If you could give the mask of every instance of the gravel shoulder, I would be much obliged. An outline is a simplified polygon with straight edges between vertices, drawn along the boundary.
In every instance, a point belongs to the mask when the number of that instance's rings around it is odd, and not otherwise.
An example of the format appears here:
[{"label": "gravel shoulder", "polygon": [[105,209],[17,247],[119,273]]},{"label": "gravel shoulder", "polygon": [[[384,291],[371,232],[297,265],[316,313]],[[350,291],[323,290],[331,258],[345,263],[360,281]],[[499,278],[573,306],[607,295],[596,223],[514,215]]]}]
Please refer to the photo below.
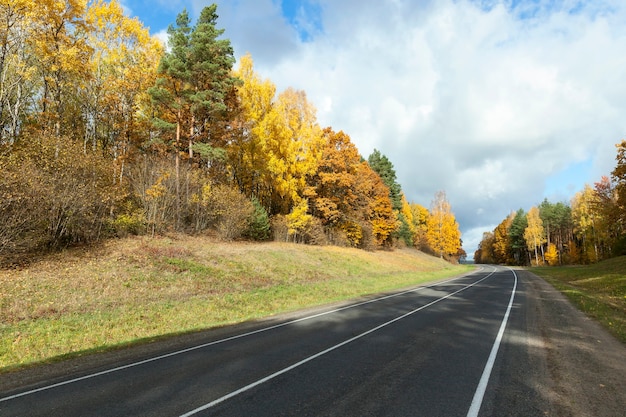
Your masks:
[{"label": "gravel shoulder", "polygon": [[544,359],[547,382],[543,396],[549,400],[551,410],[545,415],[557,416],[596,417],[622,417],[626,415],[626,347],[597,323],[578,310],[558,291],[545,281],[528,271],[518,270],[518,275],[526,284],[533,298],[531,310],[536,314],[532,325],[540,338],[541,355]]}]

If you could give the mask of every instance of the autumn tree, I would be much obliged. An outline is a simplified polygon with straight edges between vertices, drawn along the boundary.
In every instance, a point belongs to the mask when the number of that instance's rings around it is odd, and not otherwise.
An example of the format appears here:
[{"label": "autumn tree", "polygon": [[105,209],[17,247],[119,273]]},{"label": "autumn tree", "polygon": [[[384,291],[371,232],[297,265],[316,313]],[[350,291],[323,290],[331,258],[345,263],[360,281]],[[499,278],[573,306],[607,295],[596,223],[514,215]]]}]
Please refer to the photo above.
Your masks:
[{"label": "autumn tree", "polygon": [[623,232],[617,193],[610,179],[606,176],[602,176],[599,182],[594,183],[594,190],[596,198],[592,206],[592,208],[601,220],[600,227],[604,233],[603,234],[604,239],[602,243],[602,247],[603,257],[608,257],[612,255],[614,248]]},{"label": "autumn tree", "polygon": [[361,157],[349,136],[342,132],[335,132],[330,128],[325,128],[323,137],[324,141],[321,155],[316,172],[308,178],[307,194],[310,198],[312,214],[321,219],[329,235],[331,242],[337,242],[336,232],[341,232],[352,246],[368,245],[366,237],[368,231],[377,245],[388,244],[392,233],[396,227],[396,219],[391,206],[388,189],[380,178]]},{"label": "autumn tree", "polygon": [[397,180],[395,169],[391,161],[376,148],[368,158],[368,162],[370,166],[381,178],[383,182],[389,189],[389,194],[392,204],[392,208],[398,212],[402,211],[402,198],[403,196],[401,187]]},{"label": "autumn tree", "polygon": [[413,228],[415,229],[414,245],[421,250],[425,250],[428,246],[427,234],[428,228],[428,219],[430,218],[430,214],[427,208],[419,204],[415,203],[411,203],[409,204],[412,215]]},{"label": "autumn tree", "polygon": [[570,206],[561,202],[554,204],[545,199],[538,207],[540,215],[545,231],[546,242],[548,246],[552,243],[554,243],[560,258],[566,246],[572,239],[571,210]]},{"label": "autumn tree", "polygon": [[349,136],[342,132],[335,132],[330,128],[325,128],[323,132],[324,143],[320,160],[316,172],[309,177],[307,195],[312,203],[310,209],[313,215],[321,219],[323,224],[329,232],[333,242],[332,232],[348,228],[347,224],[354,223],[356,219],[353,214],[358,201],[356,189],[358,166],[360,162],[360,156],[357,149],[351,141]]},{"label": "autumn tree", "polygon": [[492,246],[492,257],[495,263],[504,264],[509,264],[513,263],[513,254],[509,232],[512,223],[516,213],[512,213],[500,223],[493,231]]},{"label": "autumn tree", "polygon": [[615,168],[611,173],[613,180],[615,183],[615,188],[617,195],[617,202],[620,212],[620,220],[622,224],[626,224],[626,140],[622,140],[619,144],[616,145],[617,151],[616,159],[617,163]]},{"label": "autumn tree", "polygon": [[434,200],[432,201],[428,226],[427,238],[430,246],[435,253],[442,258],[456,253],[460,245],[460,241],[461,235],[455,218],[444,191],[439,191],[435,196]]},{"label": "autumn tree", "polygon": [[[376,172],[372,170],[368,163],[364,161],[357,166],[357,174],[358,178],[356,190],[360,202],[357,206],[359,219],[361,220],[361,225],[365,224],[370,227],[374,239],[374,243],[378,246],[390,246],[392,243],[392,238],[398,227],[398,218],[393,208],[389,195],[389,189]],[[363,245],[366,249],[368,245]]]},{"label": "autumn tree", "polygon": [[35,93],[37,83],[36,78],[36,58],[29,48],[35,16],[35,2],[31,0],[9,0],[0,4],[0,144],[5,143],[13,145],[18,138],[22,122],[26,116],[27,104]]},{"label": "autumn tree", "polygon": [[574,233],[579,242],[581,249],[583,261],[588,261],[595,262],[599,260],[598,233],[596,225],[597,219],[592,207],[596,198],[595,194],[590,186],[586,184],[582,191],[577,192],[572,199],[571,203],[572,209],[572,218],[574,226]]},{"label": "autumn tree", "polygon": [[316,120],[315,109],[307,99],[304,92],[289,88],[280,94],[263,124],[264,132],[262,151],[266,156],[266,187],[270,191],[271,201],[271,212],[284,214],[290,211],[294,204],[299,202],[300,198],[304,193],[306,178],[316,171],[321,152],[322,132]]},{"label": "autumn tree", "polygon": [[494,255],[494,232],[484,232],[482,239],[477,249],[474,254],[474,262],[478,264],[491,264],[496,263]]},{"label": "autumn tree", "polygon": [[31,36],[29,41],[33,52],[37,57],[37,69],[42,81],[42,89],[40,98],[42,122],[44,127],[58,137],[63,134],[71,135],[75,134],[80,135],[81,131],[70,132],[69,128],[77,125],[79,110],[77,99],[78,86],[91,77],[89,65],[92,50],[88,43],[88,35],[91,29],[86,17],[87,0],[42,0],[35,3],[34,13],[37,18],[34,22],[34,32],[37,36]]},{"label": "autumn tree", "polygon": [[117,1],[98,0],[92,3],[87,12],[87,19],[94,28],[89,34],[89,44],[95,50],[90,61],[92,77],[83,84],[82,99],[86,122],[84,141],[86,147],[89,142],[94,152],[98,147],[110,154],[114,162],[114,170],[113,181],[121,183],[125,173],[126,162],[133,150],[139,147],[147,138],[147,133],[150,129],[141,113],[147,102],[146,90],[155,83],[158,62],[163,52],[160,42],[151,36],[139,20],[125,16],[123,9]]},{"label": "autumn tree", "polygon": [[404,196],[402,194],[402,204],[400,212],[397,214],[400,224],[398,228],[398,235],[404,242],[407,246],[411,247],[415,245],[417,241],[418,235],[417,237],[418,231],[415,222],[413,211],[412,212],[411,207]]},{"label": "autumn tree", "polygon": [[617,151],[616,159],[617,163],[615,168],[611,173],[615,186],[614,190],[616,195],[615,201],[617,210],[617,222],[619,222],[619,227],[622,232],[616,247],[616,254],[626,255],[626,140],[622,140],[619,144],[616,145]]},{"label": "autumn tree", "polygon": [[273,108],[276,91],[275,85],[269,80],[263,80],[254,70],[254,64],[251,56],[248,54],[240,58],[239,67],[235,74],[242,82],[236,87],[237,97],[241,111],[237,120],[237,134],[227,147],[228,161],[233,180],[245,194],[257,198],[262,205],[269,209],[270,205],[270,196],[266,186],[270,181],[267,169],[269,155],[265,152],[266,130],[266,120]]},{"label": "autumn tree", "polygon": [[545,255],[546,262],[551,266],[557,265],[559,260],[559,254],[555,244],[553,243],[549,243]]},{"label": "autumn tree", "polygon": [[527,226],[524,231],[523,235],[526,242],[526,246],[529,251],[534,251],[536,265],[540,265],[538,253],[540,248],[543,252],[543,244],[547,241],[545,240],[543,223],[539,214],[539,209],[536,207],[532,207],[526,215],[527,222]]}]

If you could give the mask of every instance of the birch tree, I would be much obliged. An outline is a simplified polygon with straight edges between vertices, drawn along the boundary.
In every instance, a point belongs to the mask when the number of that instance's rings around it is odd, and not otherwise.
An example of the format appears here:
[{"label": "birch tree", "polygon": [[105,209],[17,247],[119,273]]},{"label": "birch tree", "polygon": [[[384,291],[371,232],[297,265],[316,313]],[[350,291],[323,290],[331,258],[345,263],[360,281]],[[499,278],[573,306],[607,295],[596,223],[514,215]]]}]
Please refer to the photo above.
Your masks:
[{"label": "birch tree", "polygon": [[444,191],[439,191],[436,194],[431,206],[427,237],[430,246],[435,253],[442,258],[451,255],[456,254],[461,245],[461,234],[459,228]]},{"label": "birch tree", "polygon": [[540,265],[539,258],[539,249],[543,250],[543,245],[546,241],[544,231],[543,223],[540,216],[539,209],[536,207],[532,207],[528,212],[526,216],[527,220],[527,226],[524,231],[524,238],[529,251],[534,251],[536,265]]}]

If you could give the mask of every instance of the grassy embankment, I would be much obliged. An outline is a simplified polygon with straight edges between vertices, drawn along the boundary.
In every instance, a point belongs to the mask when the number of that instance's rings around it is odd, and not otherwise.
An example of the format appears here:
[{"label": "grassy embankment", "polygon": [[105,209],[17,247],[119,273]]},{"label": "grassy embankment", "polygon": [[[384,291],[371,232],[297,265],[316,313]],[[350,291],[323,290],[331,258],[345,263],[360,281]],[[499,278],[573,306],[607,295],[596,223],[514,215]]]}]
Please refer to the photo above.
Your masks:
[{"label": "grassy embankment", "polygon": [[603,325],[622,342],[626,343],[626,255],[592,265],[584,266],[550,267],[533,268],[531,271],[544,278],[563,293],[580,309],[588,315],[599,321]]},{"label": "grassy embankment", "polygon": [[149,340],[162,335],[185,333],[262,317],[306,307],[416,284],[467,272],[472,266],[455,266],[413,250],[404,250],[368,252],[354,249],[273,243],[219,243],[206,238],[184,236],[180,238],[133,238],[109,242],[97,249],[71,250],[44,258],[23,269],[0,270],[0,373],[29,364],[54,360],[86,352],[94,352]]}]

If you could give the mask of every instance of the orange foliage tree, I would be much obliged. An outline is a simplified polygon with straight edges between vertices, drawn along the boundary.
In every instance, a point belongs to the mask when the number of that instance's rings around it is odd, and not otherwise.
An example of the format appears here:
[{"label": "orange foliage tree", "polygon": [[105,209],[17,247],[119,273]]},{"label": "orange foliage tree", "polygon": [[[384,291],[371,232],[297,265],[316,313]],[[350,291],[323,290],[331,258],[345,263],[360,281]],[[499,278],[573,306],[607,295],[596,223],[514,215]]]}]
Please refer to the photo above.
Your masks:
[{"label": "orange foliage tree", "polygon": [[396,229],[396,220],[389,197],[389,191],[380,178],[361,157],[349,136],[342,132],[334,132],[330,127],[323,130],[323,140],[322,153],[315,174],[310,176],[306,193],[311,203],[310,211],[315,216],[320,218],[329,235],[331,241],[337,240],[336,233],[341,231],[352,246],[368,246],[367,237],[369,233],[378,245],[388,243],[391,233]]}]

